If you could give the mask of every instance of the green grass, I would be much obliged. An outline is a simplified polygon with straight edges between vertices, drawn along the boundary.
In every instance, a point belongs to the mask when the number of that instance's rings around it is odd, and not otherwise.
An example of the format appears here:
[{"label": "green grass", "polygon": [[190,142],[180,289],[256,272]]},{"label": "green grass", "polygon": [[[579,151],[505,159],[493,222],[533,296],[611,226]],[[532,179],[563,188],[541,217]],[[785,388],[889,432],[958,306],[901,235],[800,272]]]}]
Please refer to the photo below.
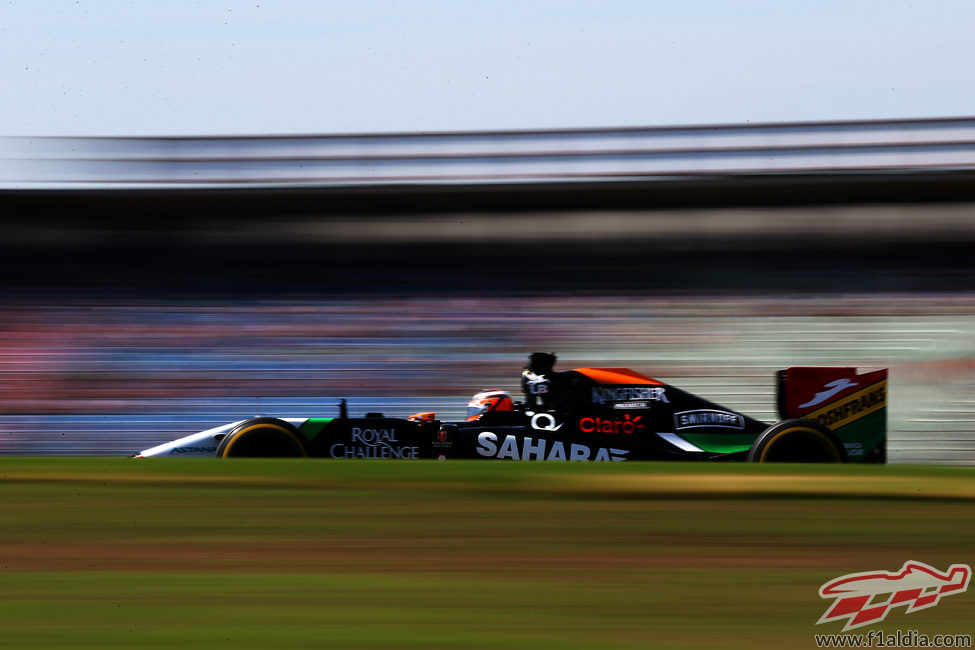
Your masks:
[{"label": "green grass", "polygon": [[[812,647],[814,633],[839,632],[840,624],[814,625],[829,603],[817,597],[820,584],[848,572],[898,569],[907,560],[920,560],[943,570],[951,563],[973,563],[975,474],[970,468],[775,466],[668,464],[533,464],[474,462],[256,461],[11,458],[0,460],[0,636],[4,647],[293,648],[472,648],[527,647],[594,648]],[[971,632],[972,594],[965,593],[911,615],[895,608],[879,629],[913,629],[929,634]]]}]

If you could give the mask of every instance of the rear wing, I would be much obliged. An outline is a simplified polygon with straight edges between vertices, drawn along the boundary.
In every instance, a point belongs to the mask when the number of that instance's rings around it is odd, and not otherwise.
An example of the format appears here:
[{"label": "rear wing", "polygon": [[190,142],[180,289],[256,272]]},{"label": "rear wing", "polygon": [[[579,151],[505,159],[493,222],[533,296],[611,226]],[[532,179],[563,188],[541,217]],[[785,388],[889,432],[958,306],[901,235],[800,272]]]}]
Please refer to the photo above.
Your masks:
[{"label": "rear wing", "polygon": [[886,462],[887,402],[888,369],[859,373],[855,367],[792,367],[776,372],[778,412],[782,419],[799,418],[813,420],[831,429],[843,443],[850,462]]}]

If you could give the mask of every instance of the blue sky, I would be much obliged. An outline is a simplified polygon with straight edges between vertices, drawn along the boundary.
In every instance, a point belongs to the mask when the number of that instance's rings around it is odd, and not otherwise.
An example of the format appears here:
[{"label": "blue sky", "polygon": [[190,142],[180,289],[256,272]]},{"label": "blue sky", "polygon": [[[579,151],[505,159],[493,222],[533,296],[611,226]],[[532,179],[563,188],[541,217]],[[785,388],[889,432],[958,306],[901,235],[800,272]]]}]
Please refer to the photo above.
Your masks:
[{"label": "blue sky", "polygon": [[240,135],[566,128],[964,116],[975,115],[975,88],[971,67],[975,57],[975,1],[826,0],[524,1],[248,1],[0,0],[0,135]]}]

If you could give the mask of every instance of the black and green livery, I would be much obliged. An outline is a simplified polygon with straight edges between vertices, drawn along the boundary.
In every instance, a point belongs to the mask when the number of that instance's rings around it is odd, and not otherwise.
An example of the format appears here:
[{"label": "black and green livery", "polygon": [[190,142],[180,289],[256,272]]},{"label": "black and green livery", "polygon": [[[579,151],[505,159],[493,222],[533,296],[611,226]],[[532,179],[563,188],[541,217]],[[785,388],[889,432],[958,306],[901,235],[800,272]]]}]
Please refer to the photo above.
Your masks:
[{"label": "black and green livery", "polygon": [[533,410],[518,402],[507,410],[487,412],[463,421],[440,421],[432,412],[403,417],[386,417],[376,412],[350,418],[343,401],[336,416],[304,418],[258,417],[235,422],[145,450],[136,456],[213,455],[220,457],[318,457],[336,459],[481,459],[534,461],[637,461],[682,460],[773,462],[827,462],[886,463],[887,370],[858,373],[855,368],[795,367],[777,372],[776,381],[779,421],[766,423],[626,368],[581,368],[559,373],[566,397],[555,408]]}]

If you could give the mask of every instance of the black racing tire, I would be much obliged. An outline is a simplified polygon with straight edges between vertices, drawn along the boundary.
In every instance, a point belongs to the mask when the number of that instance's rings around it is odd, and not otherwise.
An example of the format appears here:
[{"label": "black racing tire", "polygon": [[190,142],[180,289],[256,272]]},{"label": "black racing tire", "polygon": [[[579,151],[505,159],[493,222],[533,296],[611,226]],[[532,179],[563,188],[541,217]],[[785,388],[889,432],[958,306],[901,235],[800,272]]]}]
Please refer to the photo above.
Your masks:
[{"label": "black racing tire", "polygon": [[296,457],[307,457],[308,455],[302,436],[295,427],[284,421],[274,418],[254,418],[238,425],[223,438],[218,445],[215,454],[219,458],[242,457],[267,458]]},{"label": "black racing tire", "polygon": [[842,443],[830,429],[812,420],[802,419],[788,419],[780,422],[766,429],[754,442],[746,457],[749,462],[769,463],[784,462],[827,463],[845,463],[847,459],[845,448]]}]

